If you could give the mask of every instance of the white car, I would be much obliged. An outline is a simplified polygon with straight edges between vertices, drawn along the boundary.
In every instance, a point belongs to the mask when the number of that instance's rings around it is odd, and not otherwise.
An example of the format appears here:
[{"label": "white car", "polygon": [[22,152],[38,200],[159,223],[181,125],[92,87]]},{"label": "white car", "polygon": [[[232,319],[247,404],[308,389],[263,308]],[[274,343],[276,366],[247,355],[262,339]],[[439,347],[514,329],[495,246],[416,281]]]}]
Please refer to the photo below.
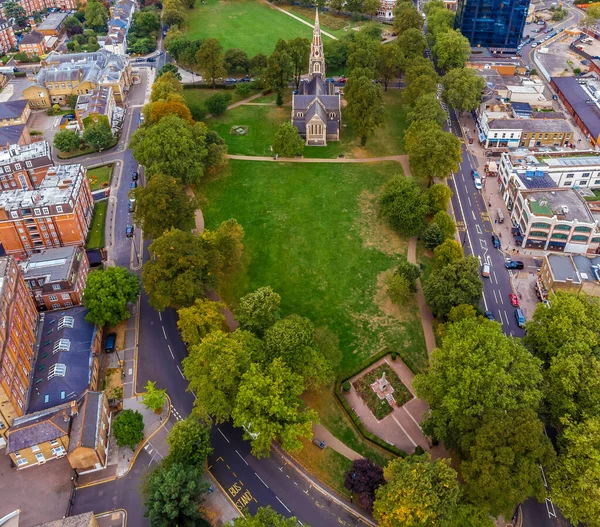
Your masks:
[{"label": "white car", "polygon": [[482,185],[481,180],[479,176],[475,176],[474,178],[474,182],[476,189],[480,190],[482,189]]}]

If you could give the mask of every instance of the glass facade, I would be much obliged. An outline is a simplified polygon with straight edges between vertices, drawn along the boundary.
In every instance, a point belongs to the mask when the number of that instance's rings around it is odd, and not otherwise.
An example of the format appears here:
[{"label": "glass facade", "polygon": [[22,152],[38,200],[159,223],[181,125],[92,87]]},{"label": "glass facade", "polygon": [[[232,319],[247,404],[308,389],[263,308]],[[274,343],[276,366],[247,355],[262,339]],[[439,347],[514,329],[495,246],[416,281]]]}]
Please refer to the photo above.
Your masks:
[{"label": "glass facade", "polygon": [[529,6],[531,0],[458,0],[455,25],[470,42],[473,47],[479,46],[484,47],[516,50],[522,37]]}]

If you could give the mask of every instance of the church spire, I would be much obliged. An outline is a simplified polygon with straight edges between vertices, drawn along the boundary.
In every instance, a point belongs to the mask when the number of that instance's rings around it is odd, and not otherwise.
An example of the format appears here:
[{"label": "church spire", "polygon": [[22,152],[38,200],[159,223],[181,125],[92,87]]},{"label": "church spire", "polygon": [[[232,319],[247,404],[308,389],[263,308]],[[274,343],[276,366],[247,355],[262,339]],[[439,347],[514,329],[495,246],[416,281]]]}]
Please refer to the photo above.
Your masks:
[{"label": "church spire", "polygon": [[311,46],[311,51],[309,63],[309,78],[311,79],[318,75],[323,79],[325,78],[325,64],[319,19],[318,12],[318,8],[316,8],[316,13],[313,34],[313,38]]}]

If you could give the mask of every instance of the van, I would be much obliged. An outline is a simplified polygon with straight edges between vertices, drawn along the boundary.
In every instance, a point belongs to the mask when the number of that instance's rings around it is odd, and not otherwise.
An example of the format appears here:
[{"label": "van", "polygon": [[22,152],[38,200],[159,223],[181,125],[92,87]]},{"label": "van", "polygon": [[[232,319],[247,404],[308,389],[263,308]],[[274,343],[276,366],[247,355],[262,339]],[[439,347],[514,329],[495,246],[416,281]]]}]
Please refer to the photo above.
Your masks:
[{"label": "van", "polygon": [[481,274],[484,277],[489,278],[490,276],[491,269],[489,264],[488,263],[484,263],[486,264],[483,264]]},{"label": "van", "polygon": [[520,308],[518,308],[514,310],[514,312],[515,318],[519,327],[524,329],[525,325],[525,318],[523,312]]},{"label": "van", "polygon": [[503,223],[504,221],[504,216],[502,210],[499,208],[497,208],[497,219],[498,223]]},{"label": "van", "polygon": [[107,337],[105,342],[105,346],[104,349],[106,353],[111,353],[115,351],[116,347],[116,333],[110,333]]}]

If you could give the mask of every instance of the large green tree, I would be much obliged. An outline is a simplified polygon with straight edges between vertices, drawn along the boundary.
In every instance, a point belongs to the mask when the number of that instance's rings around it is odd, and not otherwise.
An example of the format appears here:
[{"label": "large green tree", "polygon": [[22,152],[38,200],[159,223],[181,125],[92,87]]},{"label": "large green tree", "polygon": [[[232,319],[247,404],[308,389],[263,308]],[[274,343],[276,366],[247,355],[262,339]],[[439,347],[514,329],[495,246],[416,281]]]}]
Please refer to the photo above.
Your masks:
[{"label": "large green tree", "polygon": [[269,56],[264,73],[266,83],[277,95],[277,103],[280,107],[283,103],[283,94],[294,74],[294,67],[291,56],[285,49],[285,45],[278,45],[278,48]]},{"label": "large green tree", "polygon": [[462,158],[460,141],[453,133],[444,131],[437,123],[429,121],[418,121],[411,124],[405,135],[405,141],[412,175],[431,183],[437,178],[445,178],[457,171]]},{"label": "large green tree", "polygon": [[419,235],[423,230],[425,225],[425,217],[428,212],[428,205],[419,187],[413,179],[402,176],[393,178],[386,184],[380,197],[380,213],[388,222],[392,228],[401,234],[409,236]]},{"label": "large green tree", "polygon": [[216,302],[203,298],[197,298],[192,306],[182,308],[178,310],[178,318],[177,325],[181,333],[182,338],[188,346],[197,345],[208,335],[214,331],[226,331],[225,318],[221,310],[226,306],[220,302]]},{"label": "large green tree", "polygon": [[384,86],[384,90],[387,91],[389,82],[397,78],[403,66],[403,58],[399,48],[393,45],[380,45],[377,54],[376,67],[377,73]]},{"label": "large green tree", "polygon": [[462,260],[464,257],[464,251],[461,245],[454,240],[445,240],[443,243],[434,249],[434,261],[433,265],[436,270],[440,269],[451,263]]},{"label": "large green tree", "polygon": [[234,426],[244,428],[246,438],[251,441],[253,455],[260,457],[269,456],[272,439],[280,439],[285,450],[296,451],[302,448],[301,438],[312,438],[312,422],[317,419],[316,411],[305,408],[300,397],[304,390],[302,377],[292,372],[281,358],[276,358],[272,363],[262,367],[255,363],[251,364],[249,370],[242,377],[232,414]]},{"label": "large green tree", "polygon": [[406,59],[411,60],[417,57],[422,57],[427,47],[427,42],[421,30],[417,28],[409,28],[397,36],[396,44],[403,55]]},{"label": "large green tree", "polygon": [[151,102],[177,100],[184,102],[183,97],[183,87],[177,72],[177,74],[171,70],[163,73],[158,77],[152,85],[151,97],[150,98]]},{"label": "large green tree", "polygon": [[454,28],[455,13],[444,6],[440,6],[438,2],[429,2],[427,3],[435,4],[428,10],[427,17],[427,36],[431,46],[435,45],[437,38],[437,36],[446,32]]},{"label": "large green tree", "polygon": [[[429,75],[420,75],[410,82],[403,91],[402,98],[406,105],[411,107],[415,106],[419,99],[426,95],[436,96],[437,88],[437,79]],[[405,82],[406,80],[406,73],[405,75]]]},{"label": "large green tree", "polygon": [[420,29],[423,27],[424,21],[421,15],[411,1],[404,1],[398,4],[394,12],[394,21],[393,26],[396,33],[401,34],[410,29]]},{"label": "large green tree", "polygon": [[146,510],[145,517],[149,518],[151,527],[163,527],[167,525],[182,527],[210,527],[210,523],[205,520],[200,513],[199,506],[209,489],[210,485],[202,476],[203,468],[187,463],[173,463],[165,460],[159,464],[145,477],[142,487],[142,493]]},{"label": "large green tree", "polygon": [[18,3],[13,1],[9,1],[4,4],[4,11],[6,15],[9,19],[13,19],[15,23],[19,26],[24,27],[26,23],[27,19],[27,15],[25,9]]},{"label": "large green tree", "polygon": [[305,145],[304,141],[299,134],[297,128],[292,125],[288,120],[279,126],[273,141],[273,152],[285,157],[291,157],[302,154]]},{"label": "large green tree", "polygon": [[119,447],[126,446],[133,450],[143,439],[144,424],[142,415],[139,411],[135,411],[130,409],[126,409],[121,412],[114,418],[112,427],[116,442]]},{"label": "large green tree", "polygon": [[286,44],[285,49],[290,57],[293,70],[293,76],[297,90],[299,85],[301,76],[304,73],[309,60],[311,46],[311,42],[306,38],[299,37],[287,41]]},{"label": "large green tree", "polygon": [[209,80],[214,90],[216,86],[216,79],[226,76],[226,71],[223,51],[220,42],[215,38],[208,38],[203,42],[195,56],[196,62],[201,73]]},{"label": "large green tree", "polygon": [[449,71],[442,79],[442,83],[444,87],[443,94],[443,98],[450,107],[460,112],[477,110],[481,101],[482,92],[485,87],[485,81],[476,71],[470,68],[456,68]]},{"label": "large green tree", "polygon": [[150,178],[146,186],[135,189],[136,207],[134,214],[135,221],[143,230],[146,239],[155,239],[171,228],[180,229],[188,228],[193,225],[195,208],[197,208],[196,199],[188,196],[175,178],[160,174],[156,174]]},{"label": "large green tree", "polygon": [[62,152],[70,152],[75,150],[80,146],[81,139],[78,133],[72,130],[63,130],[56,133],[53,140],[53,144],[55,148]]},{"label": "large green tree", "polygon": [[470,55],[471,49],[469,40],[461,34],[459,30],[449,30],[439,33],[436,37],[436,43],[431,50],[437,59],[437,65],[443,70],[447,72],[455,68],[463,68]]},{"label": "large green tree", "polygon": [[347,102],[346,114],[352,123],[354,131],[361,140],[361,146],[365,146],[367,140],[375,131],[379,127],[385,123],[385,112],[381,87],[373,82],[367,75],[362,75],[358,77],[353,77],[348,80],[346,87],[345,97]]},{"label": "large green tree", "polygon": [[476,306],[480,303],[483,285],[479,276],[479,260],[471,255],[461,260],[458,260],[432,272],[429,278],[423,287],[423,291],[427,302],[435,316],[444,318],[452,308],[461,304],[469,304]]},{"label": "large green tree", "polygon": [[384,470],[386,484],[380,486],[376,492],[373,514],[381,527],[442,527],[449,526],[459,504],[460,491],[456,472],[451,468],[448,460],[444,459],[431,460],[429,454],[393,459]]},{"label": "large green tree", "polygon": [[217,330],[209,334],[198,344],[190,347],[188,356],[183,361],[183,371],[189,382],[189,389],[196,395],[195,408],[201,417],[206,418],[210,416],[218,423],[228,420],[231,416],[235,403],[242,377],[249,369],[254,360],[262,356],[262,342],[246,331],[240,330],[233,333],[226,333]]},{"label": "large green tree", "polygon": [[224,60],[225,66],[228,72],[233,73],[241,71],[247,74],[250,68],[250,62],[248,56],[244,50],[237,48],[230,48],[225,52],[224,56]]},{"label": "large green tree", "polygon": [[188,464],[193,466],[202,468],[206,460],[213,450],[210,441],[210,432],[207,426],[194,416],[190,416],[183,420],[177,421],[168,434],[166,440],[170,447],[169,456],[169,460],[175,463]]},{"label": "large green tree", "polygon": [[[257,511],[253,516],[246,514],[242,517],[236,518],[233,523],[234,527],[295,527],[299,524],[295,517],[286,518],[267,506],[268,507],[259,507]],[[310,527],[305,524],[306,527]]]},{"label": "large green tree", "polygon": [[238,307],[235,313],[237,319],[241,327],[250,331],[260,337],[261,337],[267,329],[280,319],[280,307],[281,297],[269,286],[265,286],[254,291],[246,295],[240,299]]},{"label": "large green tree", "polygon": [[100,121],[90,123],[86,126],[82,136],[83,141],[98,151],[105,149],[110,146],[113,140],[113,134],[110,125],[105,120],[98,120]]},{"label": "large green tree", "polygon": [[421,95],[417,98],[408,114],[408,120],[411,124],[418,121],[425,121],[434,122],[441,126],[445,123],[448,118],[445,111],[443,110],[435,92],[429,92]]},{"label": "large green tree", "polygon": [[[415,376],[414,383],[418,396],[428,402],[431,410],[424,424],[425,431],[434,437],[445,442],[446,446],[457,451],[460,457],[464,459],[474,444],[474,436],[481,428],[482,419],[495,412],[522,412],[529,410],[536,412],[542,395],[540,361],[531,355],[518,340],[503,334],[501,325],[490,321],[470,317],[447,325],[441,347],[435,349],[432,354],[429,372]],[[442,271],[456,265],[448,264]]]},{"label": "large green tree", "polygon": [[115,325],[128,318],[130,314],[127,308],[127,303],[136,301],[141,289],[140,279],[135,274],[122,267],[108,267],[107,269],[94,271],[88,275],[86,286],[84,290],[82,303],[87,309],[86,320],[100,326],[108,325]]},{"label": "large green tree", "polygon": [[106,31],[107,24],[109,13],[108,15],[108,10],[102,2],[97,0],[89,0],[85,6],[85,19],[86,27],[93,29],[96,32],[101,32]]},{"label": "large green tree", "polygon": [[424,194],[428,204],[430,215],[434,215],[440,211],[446,211],[450,200],[453,194],[452,190],[445,184],[434,184],[427,188]]}]

